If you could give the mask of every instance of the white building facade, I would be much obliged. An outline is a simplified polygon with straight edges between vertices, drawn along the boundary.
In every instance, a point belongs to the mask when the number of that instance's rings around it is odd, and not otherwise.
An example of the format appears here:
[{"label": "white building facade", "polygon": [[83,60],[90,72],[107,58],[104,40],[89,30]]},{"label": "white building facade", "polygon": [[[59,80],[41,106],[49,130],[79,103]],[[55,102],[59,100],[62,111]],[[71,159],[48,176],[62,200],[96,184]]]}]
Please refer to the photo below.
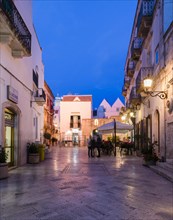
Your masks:
[{"label": "white building facade", "polygon": [[[139,0],[138,2],[128,51],[125,68],[125,73],[123,91],[126,101],[126,115],[132,111],[135,113],[135,122],[136,146],[140,149],[146,146],[149,139],[152,142],[157,141],[158,145],[157,152],[159,156],[165,160],[168,158],[173,158],[173,1],[163,0],[149,0],[151,1],[143,0]],[[153,80],[152,86],[149,91],[144,90],[143,80],[148,77]]]},{"label": "white building facade", "polygon": [[43,123],[43,105],[45,101],[44,84],[44,67],[42,61],[42,52],[33,26],[32,13],[32,1],[20,1],[2,0],[0,3],[0,57],[1,55],[0,64],[0,145],[5,148],[5,149],[8,154],[8,160],[9,166],[19,166],[25,164],[27,160],[26,146],[27,142],[42,141]]},{"label": "white building facade", "polygon": [[66,95],[64,96],[63,96],[61,101],[60,104],[60,125],[61,141],[70,142],[74,144],[82,145],[82,143],[86,141],[85,138],[82,133],[82,120],[85,119],[91,119],[92,111],[92,96],[90,95]]},{"label": "white building facade", "polygon": [[97,110],[97,112],[96,116],[93,117],[96,118],[110,118],[115,116],[119,116],[121,108],[125,106],[124,105],[118,97],[115,102],[114,102],[112,106],[108,103],[106,99],[103,99],[103,100],[99,106]]}]

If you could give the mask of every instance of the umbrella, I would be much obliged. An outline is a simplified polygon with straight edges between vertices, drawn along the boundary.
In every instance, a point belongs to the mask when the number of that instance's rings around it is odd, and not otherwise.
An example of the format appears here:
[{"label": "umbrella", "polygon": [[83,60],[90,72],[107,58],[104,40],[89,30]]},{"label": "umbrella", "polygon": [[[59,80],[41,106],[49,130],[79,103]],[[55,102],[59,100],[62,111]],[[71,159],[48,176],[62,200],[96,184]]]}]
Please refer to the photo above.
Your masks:
[{"label": "umbrella", "polygon": [[[116,121],[116,133],[125,133],[129,131],[134,129],[133,125],[131,125],[123,123]],[[98,131],[101,133],[110,133],[114,132],[114,121],[112,121],[112,122],[105,124],[99,127],[98,126]]]}]

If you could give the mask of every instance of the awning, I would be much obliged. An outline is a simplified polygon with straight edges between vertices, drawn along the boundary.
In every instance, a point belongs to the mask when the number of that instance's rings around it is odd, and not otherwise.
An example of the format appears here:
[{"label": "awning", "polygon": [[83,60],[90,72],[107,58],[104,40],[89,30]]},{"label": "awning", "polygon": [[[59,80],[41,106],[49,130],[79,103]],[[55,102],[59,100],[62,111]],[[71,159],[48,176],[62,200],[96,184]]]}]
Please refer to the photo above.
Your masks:
[{"label": "awning", "polygon": [[[123,123],[116,121],[116,133],[127,133],[129,131],[133,130],[133,125],[131,125]],[[114,121],[111,122],[106,124],[105,124],[97,128],[99,133],[106,134],[110,133],[114,133]]]}]

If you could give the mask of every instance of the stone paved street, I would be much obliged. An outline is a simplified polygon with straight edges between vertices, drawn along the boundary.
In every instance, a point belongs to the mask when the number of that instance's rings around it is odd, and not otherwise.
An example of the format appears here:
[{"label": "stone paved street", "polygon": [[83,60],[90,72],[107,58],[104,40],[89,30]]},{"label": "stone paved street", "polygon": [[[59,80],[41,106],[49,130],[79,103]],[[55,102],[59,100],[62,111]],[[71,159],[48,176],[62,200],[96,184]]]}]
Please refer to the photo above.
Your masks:
[{"label": "stone paved street", "polygon": [[67,220],[173,220],[173,184],[155,173],[149,168],[142,166],[142,159],[137,157],[131,156],[116,157],[110,156],[103,156],[100,158],[87,158],[87,148],[83,147],[53,147],[52,151],[49,158],[37,165],[30,164],[10,171],[8,179],[0,180],[0,220],[34,220],[38,219]]}]

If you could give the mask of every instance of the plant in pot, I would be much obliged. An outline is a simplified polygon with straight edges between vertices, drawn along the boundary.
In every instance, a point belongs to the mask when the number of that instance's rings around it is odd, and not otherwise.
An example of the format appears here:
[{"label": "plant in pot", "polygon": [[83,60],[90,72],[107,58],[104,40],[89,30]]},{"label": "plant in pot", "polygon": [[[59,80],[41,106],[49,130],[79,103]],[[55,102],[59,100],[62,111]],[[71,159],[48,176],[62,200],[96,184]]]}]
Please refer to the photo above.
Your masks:
[{"label": "plant in pot", "polygon": [[38,145],[35,143],[30,143],[32,144],[28,143],[27,145],[28,151],[28,163],[35,164],[39,163],[40,160],[39,149]]},{"label": "plant in pot", "polygon": [[1,147],[0,150],[0,179],[3,179],[8,177],[8,165],[7,160],[8,156],[4,148]]},{"label": "plant in pot", "polygon": [[155,142],[151,143],[148,143],[150,144],[146,147],[142,149],[142,151],[144,163],[143,165],[149,166],[150,165],[156,165],[156,163],[159,159],[155,151],[155,148],[157,144],[156,140]]}]

